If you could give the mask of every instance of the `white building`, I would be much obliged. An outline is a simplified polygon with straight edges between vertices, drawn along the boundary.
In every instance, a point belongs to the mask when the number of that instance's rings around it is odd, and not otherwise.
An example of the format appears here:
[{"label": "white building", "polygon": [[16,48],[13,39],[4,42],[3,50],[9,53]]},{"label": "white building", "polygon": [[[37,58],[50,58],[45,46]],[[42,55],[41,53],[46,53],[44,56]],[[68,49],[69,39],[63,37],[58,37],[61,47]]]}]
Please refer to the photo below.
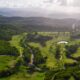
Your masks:
[{"label": "white building", "polygon": [[58,42],[58,44],[68,44],[68,42],[66,41],[62,41]]}]

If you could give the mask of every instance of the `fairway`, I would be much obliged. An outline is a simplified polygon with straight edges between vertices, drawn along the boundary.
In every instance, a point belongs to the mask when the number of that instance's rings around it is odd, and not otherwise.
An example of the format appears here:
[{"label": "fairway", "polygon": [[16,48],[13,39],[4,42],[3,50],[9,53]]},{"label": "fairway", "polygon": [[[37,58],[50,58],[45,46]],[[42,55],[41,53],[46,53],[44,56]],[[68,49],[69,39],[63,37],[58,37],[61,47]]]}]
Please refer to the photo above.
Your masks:
[{"label": "fairway", "polygon": [[[30,80],[44,80],[46,72],[47,71],[42,72],[36,71],[37,68],[41,70],[49,69],[50,70],[54,70],[52,69],[56,70],[67,69],[67,66],[70,65],[77,64],[79,61],[79,59],[78,59],[80,55],[80,47],[79,45],[80,41],[78,40],[72,40],[70,37],[70,33],[68,32],[59,32],[61,33],[57,32],[35,32],[31,33],[23,33],[18,35],[14,35],[10,41],[9,42],[11,46],[16,48],[19,52],[19,56],[17,57],[4,56],[0,56],[0,63],[1,61],[0,66],[1,64],[0,69],[0,70],[4,70],[8,68],[7,66],[13,66],[15,62],[21,61],[18,63],[20,63],[18,67],[19,67],[19,71],[15,74],[11,75],[11,76],[6,78],[6,80],[27,80],[25,79]],[[31,56],[32,53],[34,57],[33,56],[33,62],[34,66],[32,66],[28,65],[27,59],[28,61],[31,60],[32,60],[31,58],[32,54]],[[64,41],[68,42],[67,44],[63,43],[58,44],[58,42],[61,42],[59,41]],[[30,71],[30,67],[31,68],[33,72],[30,74],[28,71],[29,69]],[[68,79],[70,80],[74,80],[74,77],[72,76]],[[40,63],[40,62],[42,58],[43,62]],[[0,79],[3,80],[4,80],[4,78]],[[75,47],[75,45],[77,46],[79,47]],[[4,60],[2,59],[3,57],[4,59]],[[40,60],[39,61],[39,62],[36,61]],[[58,74],[60,73],[55,73]],[[75,52],[74,50],[75,48]],[[47,61],[44,61],[45,60]]]}]

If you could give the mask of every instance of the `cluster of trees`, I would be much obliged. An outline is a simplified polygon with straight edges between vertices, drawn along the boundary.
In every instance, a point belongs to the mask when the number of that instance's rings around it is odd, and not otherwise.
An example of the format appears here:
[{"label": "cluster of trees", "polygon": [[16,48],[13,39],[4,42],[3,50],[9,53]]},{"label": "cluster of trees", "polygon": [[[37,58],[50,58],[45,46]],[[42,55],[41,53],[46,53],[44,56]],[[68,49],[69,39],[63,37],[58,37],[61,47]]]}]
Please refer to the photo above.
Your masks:
[{"label": "cluster of trees", "polygon": [[47,59],[43,57],[39,48],[38,47],[33,49],[34,53],[34,64],[37,65],[45,63],[46,60]]},{"label": "cluster of trees", "polygon": [[47,71],[47,73],[45,75],[45,79],[43,80],[69,80],[71,76],[75,79],[73,80],[79,80],[80,79],[79,66],[74,66],[76,67],[67,67],[65,70],[63,69],[64,70],[54,69]]},{"label": "cluster of trees", "polygon": [[13,68],[12,66],[7,66],[7,68],[1,71],[0,72],[0,78],[7,77],[19,71],[19,68],[21,64],[19,63],[22,61],[18,60],[13,64]]},{"label": "cluster of trees", "polygon": [[30,61],[31,56],[30,49],[29,48],[25,48],[23,52],[23,58],[26,64],[28,64]]},{"label": "cluster of trees", "polygon": [[61,52],[60,47],[60,45],[54,44],[52,44],[49,50],[51,54],[52,53],[58,61],[60,58],[61,53],[59,52]]},{"label": "cluster of trees", "polygon": [[[14,56],[15,58],[15,59],[12,63],[11,65],[4,66],[7,68],[2,70],[0,72],[0,77],[6,77],[18,71],[20,64],[20,60],[16,58],[20,55],[19,52],[16,48],[11,46],[9,42],[4,40],[0,40],[0,55],[3,56],[7,57],[8,56]],[[8,64],[7,62],[6,64]],[[3,60],[4,60],[4,59],[3,58]],[[4,64],[5,64],[5,63],[4,62]],[[1,66],[2,66],[2,65],[1,64]]]},{"label": "cluster of trees", "polygon": [[9,42],[2,40],[0,40],[0,55],[9,55],[18,56],[19,54],[18,50],[14,47],[11,47],[9,43]]},{"label": "cluster of trees", "polygon": [[46,45],[46,41],[48,41],[52,39],[54,39],[50,36],[43,36],[39,34],[36,32],[32,33],[28,33],[27,37],[27,41],[30,42],[40,43],[43,47],[44,46]]},{"label": "cluster of trees", "polygon": [[67,45],[65,46],[66,50],[66,54],[69,55],[76,53],[76,52],[80,45],[78,44],[69,44],[71,45]]},{"label": "cluster of trees", "polygon": [[23,52],[24,60],[27,64],[29,63],[31,59],[31,55],[33,54],[34,56],[33,60],[33,64],[37,66],[40,64],[43,64],[46,60],[47,59],[43,57],[39,48],[35,48],[31,46],[30,48],[25,48]]},{"label": "cluster of trees", "polygon": [[75,60],[79,62],[80,60],[80,56],[76,57],[73,57],[72,54],[76,54],[77,51],[80,46],[79,42],[78,44],[73,44],[67,45],[65,46],[66,52],[67,59],[68,58]]},{"label": "cluster of trees", "polygon": [[19,34],[25,31],[20,27],[17,27],[17,25],[7,24],[0,24],[0,40],[8,40],[6,41],[11,40],[12,36],[15,35]]},{"label": "cluster of trees", "polygon": [[68,58],[74,59],[72,56],[72,54],[75,54],[80,46],[80,44],[71,44],[63,45],[65,44],[60,45],[56,44],[57,45],[54,44],[52,45],[51,46],[49,50],[50,50],[50,53],[53,53],[55,57],[55,58],[59,60],[61,55],[63,54],[64,55]]}]

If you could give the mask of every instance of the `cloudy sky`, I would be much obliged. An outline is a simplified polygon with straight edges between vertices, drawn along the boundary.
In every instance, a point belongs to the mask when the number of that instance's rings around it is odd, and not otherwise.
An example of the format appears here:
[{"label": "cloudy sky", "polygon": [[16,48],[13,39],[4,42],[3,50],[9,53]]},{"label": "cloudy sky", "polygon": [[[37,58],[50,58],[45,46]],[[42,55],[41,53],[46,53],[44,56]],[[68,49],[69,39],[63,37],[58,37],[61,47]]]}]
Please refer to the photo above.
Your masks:
[{"label": "cloudy sky", "polygon": [[27,11],[28,10],[37,11],[47,13],[57,13],[55,12],[64,13],[71,14],[80,13],[80,0],[0,0],[0,8],[5,8],[18,9],[22,9],[23,11],[23,9]]}]

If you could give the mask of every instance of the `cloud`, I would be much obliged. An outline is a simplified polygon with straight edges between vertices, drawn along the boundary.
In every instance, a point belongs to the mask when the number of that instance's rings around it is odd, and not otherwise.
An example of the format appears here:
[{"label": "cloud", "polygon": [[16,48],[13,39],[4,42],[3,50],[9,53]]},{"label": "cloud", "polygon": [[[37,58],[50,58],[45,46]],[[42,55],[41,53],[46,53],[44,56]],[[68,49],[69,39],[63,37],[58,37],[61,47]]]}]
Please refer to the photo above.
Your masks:
[{"label": "cloud", "polygon": [[76,7],[80,7],[80,0],[46,0],[51,3],[55,3],[55,2],[60,4],[62,6],[71,6]]},{"label": "cloud", "polygon": [[42,7],[46,6],[47,9],[47,6],[45,5],[52,4],[53,6],[57,5],[55,6],[74,6],[72,7],[78,6],[79,8],[80,4],[80,0],[0,0],[0,7],[4,7],[15,8],[22,8],[23,7],[24,8],[32,6],[33,7]]},{"label": "cloud", "polygon": [[33,11],[40,11],[38,10],[43,11],[44,11],[48,13],[54,13],[59,12],[68,13],[72,14],[70,13],[80,13],[80,0],[0,0],[0,8],[14,8],[18,9],[16,8],[28,10],[29,9]]},{"label": "cloud", "polygon": [[30,6],[36,6],[34,7],[39,6],[44,3],[42,2],[45,0],[0,0],[0,7],[4,7],[15,8],[22,8],[23,7],[24,8]]},{"label": "cloud", "polygon": [[61,2],[61,5],[66,6],[71,6],[76,7],[80,7],[80,0],[57,0]]}]

